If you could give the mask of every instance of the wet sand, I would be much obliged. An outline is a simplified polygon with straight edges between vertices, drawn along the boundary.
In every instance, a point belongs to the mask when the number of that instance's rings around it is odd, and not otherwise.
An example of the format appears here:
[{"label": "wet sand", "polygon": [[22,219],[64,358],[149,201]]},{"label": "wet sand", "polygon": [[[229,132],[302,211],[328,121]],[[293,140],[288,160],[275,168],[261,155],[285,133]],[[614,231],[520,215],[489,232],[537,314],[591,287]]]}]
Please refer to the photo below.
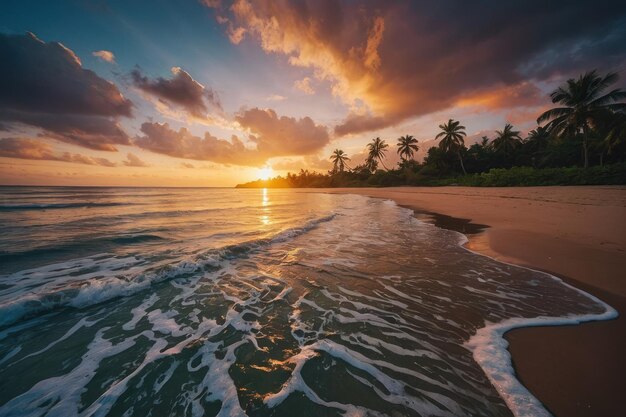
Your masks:
[{"label": "wet sand", "polygon": [[539,327],[514,330],[506,334],[518,377],[545,405],[555,416],[618,416],[624,412],[623,399],[626,370],[626,254],[626,187],[581,187],[472,188],[466,187],[446,187],[432,188],[412,187],[328,189],[323,191],[335,193],[350,193],[391,199],[416,211],[416,215],[439,226],[456,230],[469,236],[467,247],[475,251],[505,261],[546,271],[598,297],[618,310],[620,317],[616,320],[586,323],[575,326]]}]

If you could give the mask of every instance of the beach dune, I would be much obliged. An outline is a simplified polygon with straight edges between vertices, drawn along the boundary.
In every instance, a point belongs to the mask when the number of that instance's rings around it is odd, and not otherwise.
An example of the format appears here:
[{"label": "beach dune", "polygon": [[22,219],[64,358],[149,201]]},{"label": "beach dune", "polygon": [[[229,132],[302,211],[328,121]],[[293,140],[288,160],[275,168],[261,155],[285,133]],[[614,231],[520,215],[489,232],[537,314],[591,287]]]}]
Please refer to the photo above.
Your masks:
[{"label": "beach dune", "polygon": [[552,187],[496,188],[443,187],[439,188],[410,187],[327,189],[332,193],[350,193],[395,200],[398,204],[415,209],[417,214],[441,226],[455,229],[468,235],[467,248],[506,261],[550,272],[573,285],[598,297],[618,310],[620,317],[612,321],[587,323],[575,326],[543,327],[513,330],[507,334],[515,368],[520,380],[557,416],[609,416],[622,414],[623,379],[626,371],[626,286],[626,187],[556,186]]}]

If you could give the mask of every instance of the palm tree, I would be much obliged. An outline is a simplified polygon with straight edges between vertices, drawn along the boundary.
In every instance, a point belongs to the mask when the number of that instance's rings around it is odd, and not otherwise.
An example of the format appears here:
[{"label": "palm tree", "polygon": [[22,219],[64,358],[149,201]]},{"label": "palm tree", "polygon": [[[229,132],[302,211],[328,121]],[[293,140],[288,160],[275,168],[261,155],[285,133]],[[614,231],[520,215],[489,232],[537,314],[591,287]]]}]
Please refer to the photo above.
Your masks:
[{"label": "palm tree", "polygon": [[617,116],[613,119],[611,127],[604,141],[607,147],[609,155],[613,149],[626,142],[626,113],[621,112],[615,115]]},{"label": "palm tree", "polygon": [[530,131],[524,143],[528,146],[531,151],[534,152],[547,146],[548,142],[550,139],[550,135],[546,127],[538,126],[537,128]]},{"label": "palm tree", "polygon": [[527,136],[522,145],[522,149],[535,167],[546,161],[549,156],[548,149],[552,136],[545,127],[539,126],[537,128],[530,131]]},{"label": "palm tree", "polygon": [[465,148],[463,136],[466,136],[465,127],[460,125],[460,122],[451,119],[446,123],[439,125],[439,127],[442,131],[437,135],[435,139],[441,138],[439,144],[439,148],[446,152],[455,152],[458,156],[463,173],[466,175],[467,173],[464,166],[461,154],[461,150]]},{"label": "palm tree", "polygon": [[521,137],[519,131],[514,131],[511,124],[507,123],[502,131],[496,131],[496,136],[491,144],[496,151],[500,152],[506,156],[509,156],[518,147],[521,142]]},{"label": "palm tree", "polygon": [[618,74],[610,73],[603,77],[598,75],[595,70],[586,73],[577,79],[570,79],[563,85],[551,93],[552,103],[560,103],[563,107],[557,107],[547,111],[540,115],[536,121],[540,124],[547,121],[546,127],[550,132],[560,136],[570,135],[575,136],[582,134],[584,161],[584,168],[589,166],[588,150],[591,130],[595,128],[598,121],[605,114],[626,109],[626,104],[617,102],[626,99],[626,92],[619,89],[614,89],[605,94],[603,92],[618,80]]},{"label": "palm tree", "polygon": [[365,162],[365,166],[371,173],[375,172],[378,166],[378,161],[369,156],[368,156]]},{"label": "palm tree", "polygon": [[419,146],[417,145],[418,141],[417,139],[410,135],[406,135],[398,138],[397,148],[398,146],[397,152],[400,156],[403,161],[407,161],[413,158],[414,152],[417,152],[419,150]]},{"label": "palm tree", "polygon": [[346,166],[347,166],[346,161],[351,159],[345,154],[343,150],[336,149],[333,153],[330,158],[333,163],[333,173],[343,172]]},{"label": "palm tree", "polygon": [[378,160],[383,166],[387,170],[388,170],[383,161],[386,152],[386,148],[388,148],[388,144],[386,144],[384,140],[382,140],[378,137],[373,139],[371,143],[367,144],[368,152],[368,159],[374,160]]}]

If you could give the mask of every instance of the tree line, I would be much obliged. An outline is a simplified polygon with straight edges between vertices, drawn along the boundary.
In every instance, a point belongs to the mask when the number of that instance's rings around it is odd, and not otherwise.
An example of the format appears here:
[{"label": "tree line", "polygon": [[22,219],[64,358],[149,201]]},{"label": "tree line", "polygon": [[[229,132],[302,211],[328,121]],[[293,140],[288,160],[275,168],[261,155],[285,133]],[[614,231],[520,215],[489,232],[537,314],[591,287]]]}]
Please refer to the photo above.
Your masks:
[{"label": "tree line", "polygon": [[[330,157],[332,168],[326,175],[313,173],[303,170],[299,173],[273,179],[268,186],[318,186],[367,185],[436,184],[437,180],[463,177],[480,174],[484,176],[493,170],[517,167],[540,170],[568,167],[577,167],[584,169],[612,164],[625,165],[626,157],[626,101],[626,92],[612,86],[619,80],[616,72],[601,76],[595,70],[586,73],[575,79],[569,79],[549,95],[555,107],[542,113],[537,119],[537,127],[524,136],[509,122],[491,138],[486,136],[469,147],[465,146],[466,129],[459,121],[451,119],[439,126],[440,131],[435,137],[439,145],[429,148],[422,164],[415,161],[414,157],[419,148],[418,140],[412,135],[404,135],[396,140],[396,151],[401,160],[396,167],[388,168],[384,162],[390,145],[377,136],[367,145],[367,156],[365,162],[350,168],[350,158],[342,149],[336,149]],[[592,170],[582,176],[588,178],[597,172]]]}]

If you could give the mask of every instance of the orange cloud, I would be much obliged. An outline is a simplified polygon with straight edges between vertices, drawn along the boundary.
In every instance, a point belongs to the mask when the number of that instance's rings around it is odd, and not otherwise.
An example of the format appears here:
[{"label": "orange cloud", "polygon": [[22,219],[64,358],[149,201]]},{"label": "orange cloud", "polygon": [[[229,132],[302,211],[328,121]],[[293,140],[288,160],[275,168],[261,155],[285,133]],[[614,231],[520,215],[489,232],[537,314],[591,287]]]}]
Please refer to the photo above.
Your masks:
[{"label": "orange cloud", "polygon": [[534,84],[528,81],[524,81],[518,84],[498,86],[489,90],[479,92],[473,95],[469,95],[460,99],[456,104],[463,107],[483,107],[492,110],[520,107],[534,107],[546,102],[545,94]]},{"label": "orange cloud", "polygon": [[254,166],[264,163],[266,158],[254,151],[246,148],[241,140],[234,135],[230,141],[216,138],[207,132],[203,138],[192,134],[188,129],[182,128],[177,131],[170,128],[168,123],[159,124],[146,122],[141,125],[142,136],[137,137],[134,142],[136,146],[157,153],[185,159],[200,160],[207,160],[225,164],[232,164]]},{"label": "orange cloud", "polygon": [[308,155],[295,160],[289,159],[273,162],[271,166],[273,170],[282,171],[298,172],[302,169],[310,169],[320,171],[326,171],[332,169],[332,164],[330,159],[321,159],[320,157],[313,155]]},{"label": "orange cloud", "polygon": [[255,147],[247,147],[239,137],[233,135],[230,141],[215,137],[206,132],[203,138],[195,135],[185,128],[174,130],[166,123],[143,123],[141,127],[142,136],[137,137],[134,142],[139,147],[158,153],[180,158],[211,161],[224,164],[258,166],[263,164],[272,157],[311,154],[323,148],[330,140],[327,127],[315,124],[310,117],[298,118],[278,116],[274,110],[254,108],[242,111],[234,117],[240,127],[249,132],[248,139]]},{"label": "orange cloud", "polygon": [[115,63],[115,58],[114,54],[110,51],[104,50],[99,50],[101,51],[96,51],[92,52],[92,55],[106,62],[111,63]]},{"label": "orange cloud", "polygon": [[264,109],[255,108],[245,110],[236,115],[235,119],[240,125],[251,133],[250,140],[256,144],[259,153],[268,157],[310,154],[318,151],[328,144],[330,140],[327,128],[321,125],[316,125],[310,117],[306,117],[298,119],[292,117],[280,116],[272,109]]},{"label": "orange cloud", "polygon": [[294,88],[295,88],[303,92],[308,95],[311,95],[315,93],[315,92],[311,85],[311,81],[310,77],[306,77],[301,80],[297,80],[294,84]]},{"label": "orange cloud", "polygon": [[[580,48],[556,48],[565,45],[577,45],[584,36],[613,49],[613,54],[596,54],[598,62],[622,62],[625,55],[607,35],[613,33],[620,24],[620,13],[590,7],[581,2],[575,2],[564,16],[560,5],[548,1],[539,5],[524,2],[482,3],[463,8],[462,13],[450,14],[448,6],[439,2],[417,4],[413,2],[340,2],[269,0],[236,0],[229,6],[215,3],[220,20],[232,27],[242,28],[249,38],[257,40],[264,52],[285,55],[291,65],[310,69],[314,78],[330,84],[332,93],[348,105],[350,113],[334,130],[339,135],[354,134],[397,124],[405,119],[449,108],[458,103],[475,103],[491,109],[507,106],[527,106],[536,99],[538,89],[533,82],[580,69],[581,64],[589,61],[580,58]],[[526,65],[542,53],[546,59],[559,55],[538,70]],[[513,30],[508,17],[513,15],[524,23]],[[581,23],[574,31],[570,22],[575,19]],[[594,51],[583,51],[588,55]]]}]

